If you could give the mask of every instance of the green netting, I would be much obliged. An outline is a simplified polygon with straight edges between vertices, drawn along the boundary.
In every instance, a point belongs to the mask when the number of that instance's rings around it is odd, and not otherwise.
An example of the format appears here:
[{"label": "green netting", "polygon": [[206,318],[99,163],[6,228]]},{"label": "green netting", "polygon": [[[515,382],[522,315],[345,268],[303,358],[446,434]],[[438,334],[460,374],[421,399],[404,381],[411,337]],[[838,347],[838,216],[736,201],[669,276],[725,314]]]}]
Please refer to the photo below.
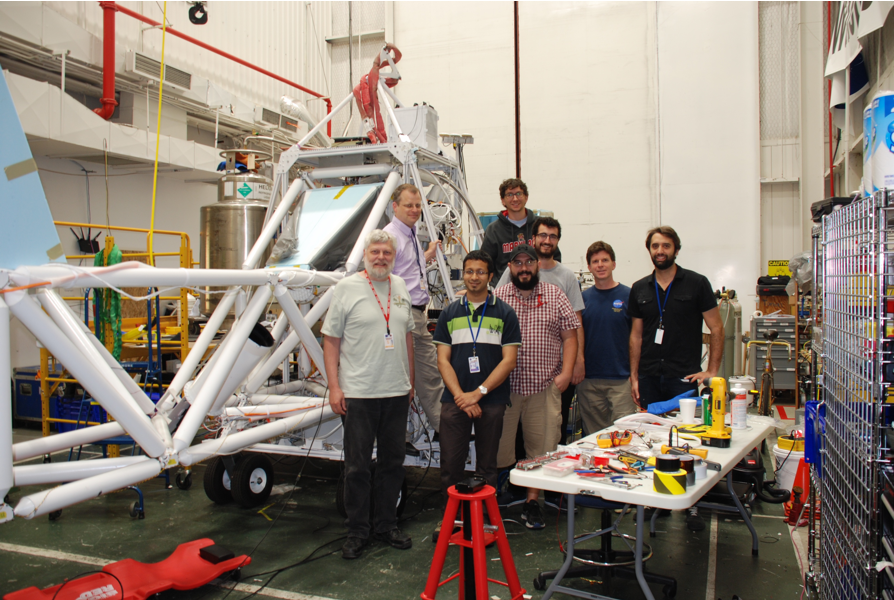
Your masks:
[{"label": "green netting", "polygon": [[[104,288],[94,288],[93,290],[96,313],[95,320],[95,334],[101,343],[106,344],[105,336],[106,330],[106,324],[110,326],[114,338],[112,354],[116,360],[120,360],[122,344],[121,298],[120,294],[112,290]],[[117,264],[122,262],[122,254],[117,245],[113,245],[108,255],[108,260],[105,260],[104,252],[99,252],[95,255],[94,266],[105,266]]]}]

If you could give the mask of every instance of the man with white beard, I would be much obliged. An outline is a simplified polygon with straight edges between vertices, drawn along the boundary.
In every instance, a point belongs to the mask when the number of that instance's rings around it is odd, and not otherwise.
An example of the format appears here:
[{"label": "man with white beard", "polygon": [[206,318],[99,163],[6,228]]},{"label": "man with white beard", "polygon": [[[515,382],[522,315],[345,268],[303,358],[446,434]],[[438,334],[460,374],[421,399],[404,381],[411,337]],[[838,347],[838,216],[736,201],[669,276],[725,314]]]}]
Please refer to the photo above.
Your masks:
[{"label": "man with white beard", "polygon": [[403,279],[392,274],[397,245],[393,234],[376,229],[366,238],[363,261],[367,271],[353,274],[338,283],[322,330],[324,337],[324,359],[329,382],[329,402],[334,412],[344,416],[345,489],[344,498],[348,536],[342,548],[343,559],[359,558],[370,539],[371,460],[374,443],[377,450],[375,477],[375,512],[372,516],[373,536],[398,549],[409,549],[412,545],[411,538],[398,530],[396,510],[404,475],[405,437],[408,404],[413,397],[414,368],[412,331],[414,327],[410,297]]}]

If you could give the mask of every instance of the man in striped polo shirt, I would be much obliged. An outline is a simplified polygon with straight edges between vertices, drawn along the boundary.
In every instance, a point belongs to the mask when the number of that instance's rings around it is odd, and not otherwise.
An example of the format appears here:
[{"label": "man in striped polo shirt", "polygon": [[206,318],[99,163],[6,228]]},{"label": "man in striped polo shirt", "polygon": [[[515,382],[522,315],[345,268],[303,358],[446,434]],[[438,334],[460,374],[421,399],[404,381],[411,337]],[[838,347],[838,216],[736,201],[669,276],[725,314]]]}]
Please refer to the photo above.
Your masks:
[{"label": "man in striped polo shirt", "polygon": [[485,479],[489,485],[497,487],[497,456],[505,411],[510,397],[509,374],[515,367],[521,336],[518,319],[514,310],[504,302],[488,292],[488,286],[494,274],[493,259],[485,252],[476,249],[465,256],[463,264],[463,278],[467,293],[444,309],[440,317],[433,338],[438,350],[438,366],[446,387],[441,400],[440,444],[442,494],[446,504],[448,488],[463,479],[473,425],[475,432],[476,458],[476,474]]}]

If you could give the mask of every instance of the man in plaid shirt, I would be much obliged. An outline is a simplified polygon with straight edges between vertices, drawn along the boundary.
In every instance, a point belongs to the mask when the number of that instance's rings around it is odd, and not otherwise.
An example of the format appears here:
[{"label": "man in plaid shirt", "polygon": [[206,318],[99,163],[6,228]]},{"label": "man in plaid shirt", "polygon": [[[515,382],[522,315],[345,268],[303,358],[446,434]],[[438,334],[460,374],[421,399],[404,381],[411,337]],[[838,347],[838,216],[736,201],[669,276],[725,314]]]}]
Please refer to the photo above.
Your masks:
[{"label": "man in plaid shirt", "polygon": [[[511,283],[496,288],[495,296],[510,305],[518,316],[523,343],[518,354],[517,367],[510,375],[510,406],[506,409],[498,454],[498,466],[507,467],[515,463],[515,441],[518,424],[521,419],[526,457],[532,458],[555,450],[560,438],[561,414],[561,394],[570,383],[577,353],[577,331],[580,324],[565,293],[557,286],[539,281],[539,267],[537,253],[529,246],[523,243],[510,254],[509,267]],[[529,488],[521,517],[530,529],[541,529],[545,526],[542,510],[538,501],[540,490]]]}]

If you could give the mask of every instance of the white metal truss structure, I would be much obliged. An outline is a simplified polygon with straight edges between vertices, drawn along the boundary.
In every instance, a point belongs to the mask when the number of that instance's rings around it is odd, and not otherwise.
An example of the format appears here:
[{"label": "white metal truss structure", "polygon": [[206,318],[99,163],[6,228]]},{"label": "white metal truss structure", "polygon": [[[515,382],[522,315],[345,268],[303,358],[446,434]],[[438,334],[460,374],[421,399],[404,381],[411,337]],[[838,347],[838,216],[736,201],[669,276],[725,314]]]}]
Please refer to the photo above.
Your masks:
[{"label": "white metal truss structure", "polygon": [[[399,139],[386,143],[320,149],[303,147],[352,97],[345,98],[330,115],[280,158],[265,226],[241,269],[169,269],[131,262],[107,267],[77,267],[60,264],[21,267],[0,274],[0,380],[10,380],[10,317],[16,316],[114,420],[108,423],[15,444],[11,440],[10,385],[0,387],[0,427],[0,499],[13,487],[60,485],[22,496],[13,509],[0,503],[0,521],[18,517],[29,519],[153,478],[167,469],[186,468],[212,458],[207,470],[212,472],[211,489],[250,499],[272,485],[272,474],[237,468],[227,458],[246,450],[341,459],[341,422],[328,405],[327,380],[321,347],[312,330],[329,308],[335,283],[359,269],[366,235],[381,224],[395,189],[402,181],[415,183],[423,194],[423,224],[432,240],[442,239],[435,266],[429,268],[428,283],[433,293],[432,308],[441,308],[453,298],[462,258],[473,238],[480,244],[483,231],[470,203],[459,161],[413,144],[401,131],[388,100],[399,102],[388,89],[379,90]],[[59,296],[67,288],[101,288],[150,287],[160,289],[217,286],[228,288],[164,395],[154,404]],[[317,271],[312,265],[264,266],[258,264],[275,236],[300,229],[303,205],[322,184],[344,188],[359,183],[380,185],[360,230],[354,230],[341,267]],[[140,456],[21,466],[12,463],[126,434],[143,450]],[[410,438],[418,452],[407,457],[407,464],[438,467],[438,450],[422,411],[412,411],[408,423]],[[268,381],[293,352],[299,354],[302,376],[290,382],[286,368],[282,384],[268,386]],[[264,342],[256,336],[259,321],[274,298],[283,310]],[[207,361],[199,364],[233,307],[238,316]],[[196,442],[203,428],[216,433]],[[296,165],[301,176],[289,181]]]}]

